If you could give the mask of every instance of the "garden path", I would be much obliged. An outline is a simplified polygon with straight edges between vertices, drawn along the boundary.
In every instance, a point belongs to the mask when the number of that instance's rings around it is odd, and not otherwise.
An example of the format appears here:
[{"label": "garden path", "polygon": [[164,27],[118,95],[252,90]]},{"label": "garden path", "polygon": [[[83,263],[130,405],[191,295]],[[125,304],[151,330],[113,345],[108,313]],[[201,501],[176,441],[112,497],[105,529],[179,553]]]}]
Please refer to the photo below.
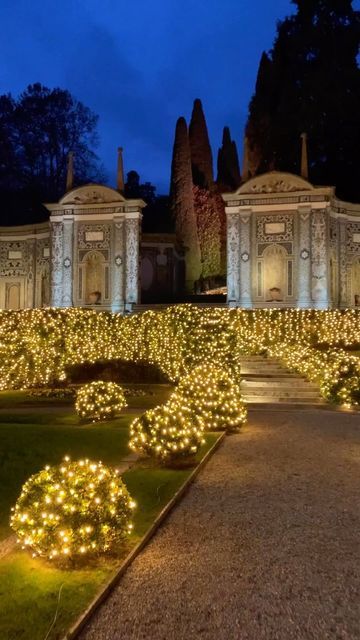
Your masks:
[{"label": "garden path", "polygon": [[250,411],[248,424],[239,435],[228,437],[198,477],[188,493],[141,555],[136,559],[119,584],[80,636],[81,640],[198,640],[321,640],[358,639],[360,635],[359,487],[360,477],[360,415],[313,410],[304,411]]}]

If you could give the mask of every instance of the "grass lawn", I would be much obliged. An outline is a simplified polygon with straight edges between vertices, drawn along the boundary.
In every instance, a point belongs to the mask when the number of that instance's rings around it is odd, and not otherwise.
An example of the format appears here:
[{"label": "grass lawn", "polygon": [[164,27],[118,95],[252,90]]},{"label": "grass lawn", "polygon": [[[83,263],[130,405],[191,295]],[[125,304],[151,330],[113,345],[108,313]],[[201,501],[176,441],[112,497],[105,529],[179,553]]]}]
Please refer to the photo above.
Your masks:
[{"label": "grass lawn", "polygon": [[[175,470],[157,467],[153,462],[138,464],[122,475],[131,494],[138,504],[134,519],[134,531],[129,541],[117,558],[102,559],[93,563],[91,567],[68,570],[56,568],[41,560],[32,558],[25,552],[17,551],[0,560],[0,637],[9,640],[44,640],[52,623],[56,609],[59,591],[62,586],[58,618],[47,640],[57,640],[63,636],[71,624],[86,607],[99,589],[110,577],[115,567],[141,537],[193,469]],[[66,448],[72,454],[76,446],[83,454],[85,444],[80,439],[87,440],[92,429],[95,435],[91,446],[101,447],[102,438],[107,438],[108,451],[96,449],[99,457],[108,462],[115,462],[121,449],[121,432],[127,433],[125,428],[114,425],[107,431],[102,427],[77,428],[69,430],[81,435]],[[199,461],[220,435],[218,434],[206,434],[206,443],[197,456]],[[53,446],[48,442],[44,448],[48,460]],[[30,424],[22,429],[28,429]]]},{"label": "grass lawn", "polygon": [[142,390],[146,395],[127,397],[128,407],[132,412],[126,413],[126,408],[122,415],[115,420],[100,424],[79,424],[78,418],[71,408],[73,401],[33,397],[26,391],[10,391],[0,392],[0,540],[11,533],[8,525],[10,509],[14,504],[20,492],[21,486],[30,475],[37,472],[47,464],[58,464],[66,454],[74,459],[83,457],[94,458],[107,464],[116,466],[123,458],[129,456],[128,441],[128,428],[138,409],[138,414],[149,408],[165,402],[171,391],[171,385],[153,385],[126,385],[129,389]]}]

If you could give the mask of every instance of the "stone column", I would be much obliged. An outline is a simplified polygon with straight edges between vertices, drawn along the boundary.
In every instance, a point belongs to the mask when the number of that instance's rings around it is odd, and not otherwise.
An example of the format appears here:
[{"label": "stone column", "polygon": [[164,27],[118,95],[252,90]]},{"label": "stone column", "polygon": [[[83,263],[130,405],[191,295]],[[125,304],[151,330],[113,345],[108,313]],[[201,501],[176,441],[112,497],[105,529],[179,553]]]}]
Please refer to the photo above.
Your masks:
[{"label": "stone column", "polygon": [[127,214],[125,224],[126,257],[125,270],[126,275],[125,290],[125,311],[131,311],[134,304],[138,303],[139,299],[139,230],[141,215],[139,212],[135,212]]},{"label": "stone column", "polygon": [[239,306],[246,308],[252,308],[252,294],[251,271],[251,261],[252,257],[251,252],[251,211],[244,211],[240,213],[240,291]]},{"label": "stone column", "polygon": [[339,300],[340,308],[347,308],[349,305],[348,295],[347,276],[348,265],[347,264],[347,221],[344,219],[340,219],[339,222],[339,291]]},{"label": "stone column", "polygon": [[111,308],[113,312],[124,312],[124,245],[124,222],[123,218],[119,216],[114,218],[113,239],[113,252],[111,266],[112,297],[111,302]]},{"label": "stone column", "polygon": [[298,208],[299,216],[299,242],[297,248],[299,258],[298,263],[297,299],[297,304],[298,308],[312,308],[311,291],[311,240],[310,236],[311,226],[311,207],[307,206],[303,206]]},{"label": "stone column", "polygon": [[239,213],[227,213],[227,302],[230,307],[235,307],[239,304],[240,294],[240,243],[239,220]]},{"label": "stone column", "polygon": [[34,308],[35,304],[35,292],[36,264],[36,246],[35,239],[31,239],[27,241],[28,262],[27,283],[27,293],[26,308]]},{"label": "stone column", "polygon": [[69,307],[73,306],[73,225],[74,227],[73,218],[66,218],[65,216],[63,226],[63,277],[62,300],[61,307]]},{"label": "stone column", "polygon": [[51,244],[51,257],[50,268],[51,274],[50,278],[51,284],[51,306],[56,307],[62,307],[62,293],[63,271],[63,222],[50,222]]},{"label": "stone column", "polygon": [[312,290],[312,299],[315,308],[324,309],[329,307],[329,280],[328,249],[329,244],[328,231],[328,216],[326,210],[313,210],[311,221],[311,252]]}]

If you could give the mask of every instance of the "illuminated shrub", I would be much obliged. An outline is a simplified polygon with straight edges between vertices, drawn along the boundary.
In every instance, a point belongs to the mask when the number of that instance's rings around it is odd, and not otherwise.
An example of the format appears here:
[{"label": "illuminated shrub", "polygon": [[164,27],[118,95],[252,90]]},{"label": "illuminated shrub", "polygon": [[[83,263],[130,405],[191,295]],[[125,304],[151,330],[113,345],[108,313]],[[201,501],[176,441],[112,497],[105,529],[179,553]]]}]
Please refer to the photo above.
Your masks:
[{"label": "illuminated shrub", "polygon": [[72,462],[67,456],[61,465],[49,467],[30,477],[23,487],[12,514],[10,523],[23,547],[31,549],[34,555],[41,555],[49,559],[90,555],[108,551],[123,539],[132,530],[131,517],[135,505],[117,471],[105,466],[100,462],[95,463],[88,460]]},{"label": "illuminated shrub", "polygon": [[202,417],[207,430],[218,430],[237,431],[245,423],[247,416],[247,409],[241,395],[240,387],[226,369],[206,363],[197,367],[187,376],[181,379],[176,391],[183,398],[184,404],[191,408],[192,412]]},{"label": "illuminated shrub", "polygon": [[120,386],[112,382],[96,381],[83,386],[77,391],[75,406],[76,411],[81,418],[96,421],[111,419],[121,411],[127,404],[124,391]]},{"label": "illuminated shrub", "polygon": [[203,421],[195,416],[190,409],[181,405],[181,399],[174,393],[166,404],[147,411],[141,416],[135,419],[130,426],[130,440],[129,445],[132,450],[152,456],[165,461],[194,456],[204,442],[203,431]]}]

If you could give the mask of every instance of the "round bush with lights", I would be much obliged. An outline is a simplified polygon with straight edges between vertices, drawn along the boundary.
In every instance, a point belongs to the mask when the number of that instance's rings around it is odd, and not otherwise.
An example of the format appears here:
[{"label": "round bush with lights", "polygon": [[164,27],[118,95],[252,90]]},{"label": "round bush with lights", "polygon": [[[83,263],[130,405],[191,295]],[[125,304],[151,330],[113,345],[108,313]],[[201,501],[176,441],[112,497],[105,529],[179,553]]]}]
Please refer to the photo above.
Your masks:
[{"label": "round bush with lights", "polygon": [[206,430],[224,430],[236,432],[247,420],[247,408],[242,398],[240,387],[226,369],[206,363],[196,367],[190,374],[181,379],[176,391],[183,399],[183,403],[190,407],[193,413],[201,416],[204,421]]},{"label": "round bush with lights", "polygon": [[101,421],[110,419],[120,413],[123,408],[127,406],[127,404],[124,391],[121,386],[112,382],[98,381],[83,385],[77,392],[75,406],[76,411],[80,418],[84,420]]},{"label": "round bush with lights", "polygon": [[31,549],[34,556],[39,555],[49,559],[76,558],[107,552],[113,548],[131,532],[132,528],[131,518],[135,505],[117,471],[106,466],[101,463],[88,460],[71,461],[67,456],[60,465],[46,467],[38,473],[30,477],[24,485],[12,513],[10,523],[23,547]]},{"label": "round bush with lights", "polygon": [[202,419],[195,416],[189,408],[181,405],[181,399],[175,392],[166,404],[147,411],[141,416],[135,419],[130,426],[130,440],[129,445],[132,450],[158,458],[165,462],[194,457],[201,446],[205,441],[203,433],[204,427]]}]

